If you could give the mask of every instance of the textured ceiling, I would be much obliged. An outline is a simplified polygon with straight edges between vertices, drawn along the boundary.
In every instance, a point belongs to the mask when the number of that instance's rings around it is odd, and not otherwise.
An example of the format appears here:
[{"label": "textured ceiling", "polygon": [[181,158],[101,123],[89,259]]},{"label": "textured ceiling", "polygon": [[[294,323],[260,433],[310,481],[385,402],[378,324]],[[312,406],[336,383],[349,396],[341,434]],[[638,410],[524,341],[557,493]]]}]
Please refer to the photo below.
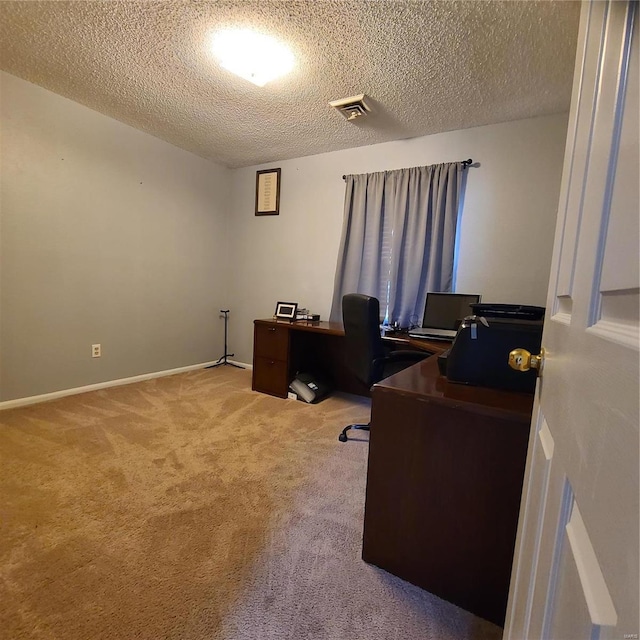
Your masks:
[{"label": "textured ceiling", "polygon": [[[363,0],[240,0],[203,2],[0,2],[0,65],[9,72],[183,148],[232,168],[328,151],[559,112],[569,108],[579,12],[579,2],[539,2]],[[259,88],[219,67],[208,52],[210,33],[222,27],[251,27],[289,43],[297,59],[296,69],[287,76]],[[329,106],[328,101],[366,92],[375,112],[351,125]]]}]

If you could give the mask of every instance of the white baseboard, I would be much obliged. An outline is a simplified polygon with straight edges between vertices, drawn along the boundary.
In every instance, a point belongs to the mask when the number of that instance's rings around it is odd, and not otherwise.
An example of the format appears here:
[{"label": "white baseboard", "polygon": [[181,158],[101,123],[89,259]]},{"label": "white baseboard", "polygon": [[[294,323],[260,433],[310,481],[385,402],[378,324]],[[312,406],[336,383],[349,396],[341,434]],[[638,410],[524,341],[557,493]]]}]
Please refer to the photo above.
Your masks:
[{"label": "white baseboard", "polygon": [[[83,386],[75,388],[67,389],[39,395],[32,396],[0,402],[0,410],[2,410],[24,406],[48,401],[64,397],[117,386],[125,385],[147,380],[205,368],[206,367],[217,363],[217,361],[212,361],[173,369],[150,373]],[[232,360],[228,360],[228,362],[239,365],[249,370],[252,370],[252,365]]]}]

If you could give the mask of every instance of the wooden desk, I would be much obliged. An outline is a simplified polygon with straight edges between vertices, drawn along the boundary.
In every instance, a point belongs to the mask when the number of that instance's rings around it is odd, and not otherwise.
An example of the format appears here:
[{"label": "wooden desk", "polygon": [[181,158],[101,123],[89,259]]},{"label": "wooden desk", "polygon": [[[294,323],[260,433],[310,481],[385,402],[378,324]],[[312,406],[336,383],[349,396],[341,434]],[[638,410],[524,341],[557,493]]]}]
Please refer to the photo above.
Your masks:
[{"label": "wooden desk", "polygon": [[[293,322],[269,319],[254,320],[254,348],[252,389],[286,399],[289,385],[298,371],[311,372],[325,377],[338,390],[365,396],[370,396],[370,390],[352,375],[346,361],[344,345],[344,331],[341,323],[321,322]],[[395,335],[384,339],[402,348],[409,347],[435,354],[448,348],[449,343],[414,339]]]},{"label": "wooden desk", "polygon": [[[363,559],[499,625],[504,623],[533,399],[532,395],[454,384],[439,376],[435,355],[373,386],[372,394],[350,374],[344,355],[344,332],[341,324],[278,321],[267,319],[254,321],[254,348],[253,389],[284,398],[296,371],[312,371],[331,379],[336,389],[372,397],[372,415],[363,542]],[[400,347],[410,346],[436,354],[448,348],[449,343],[408,339],[402,336],[385,337]]]},{"label": "wooden desk", "polygon": [[363,542],[363,559],[499,625],[504,623],[533,400],[531,395],[448,383],[439,373],[434,356],[373,386],[372,412]]}]

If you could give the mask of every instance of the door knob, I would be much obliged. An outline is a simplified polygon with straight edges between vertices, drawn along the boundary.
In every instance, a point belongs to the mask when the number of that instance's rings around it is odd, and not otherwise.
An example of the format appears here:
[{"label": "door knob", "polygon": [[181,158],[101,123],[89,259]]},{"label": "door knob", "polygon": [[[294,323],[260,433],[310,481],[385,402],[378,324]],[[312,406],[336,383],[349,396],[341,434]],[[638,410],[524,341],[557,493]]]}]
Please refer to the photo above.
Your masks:
[{"label": "door knob", "polygon": [[537,369],[537,376],[541,376],[544,363],[545,351],[543,347],[539,355],[533,355],[525,349],[519,348],[510,351],[508,362],[510,367],[515,370],[523,372],[532,369]]}]

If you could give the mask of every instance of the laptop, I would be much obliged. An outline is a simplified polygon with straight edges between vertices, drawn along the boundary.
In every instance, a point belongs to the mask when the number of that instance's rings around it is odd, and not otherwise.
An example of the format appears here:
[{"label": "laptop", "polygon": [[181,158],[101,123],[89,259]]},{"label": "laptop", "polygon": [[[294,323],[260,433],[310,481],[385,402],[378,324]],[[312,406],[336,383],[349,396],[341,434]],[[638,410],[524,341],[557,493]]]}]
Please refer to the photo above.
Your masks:
[{"label": "laptop", "polygon": [[456,335],[458,321],[473,313],[470,305],[481,303],[481,294],[466,294],[434,292],[428,292],[426,300],[422,327],[409,330],[409,336],[414,337],[445,340],[452,340]]}]

